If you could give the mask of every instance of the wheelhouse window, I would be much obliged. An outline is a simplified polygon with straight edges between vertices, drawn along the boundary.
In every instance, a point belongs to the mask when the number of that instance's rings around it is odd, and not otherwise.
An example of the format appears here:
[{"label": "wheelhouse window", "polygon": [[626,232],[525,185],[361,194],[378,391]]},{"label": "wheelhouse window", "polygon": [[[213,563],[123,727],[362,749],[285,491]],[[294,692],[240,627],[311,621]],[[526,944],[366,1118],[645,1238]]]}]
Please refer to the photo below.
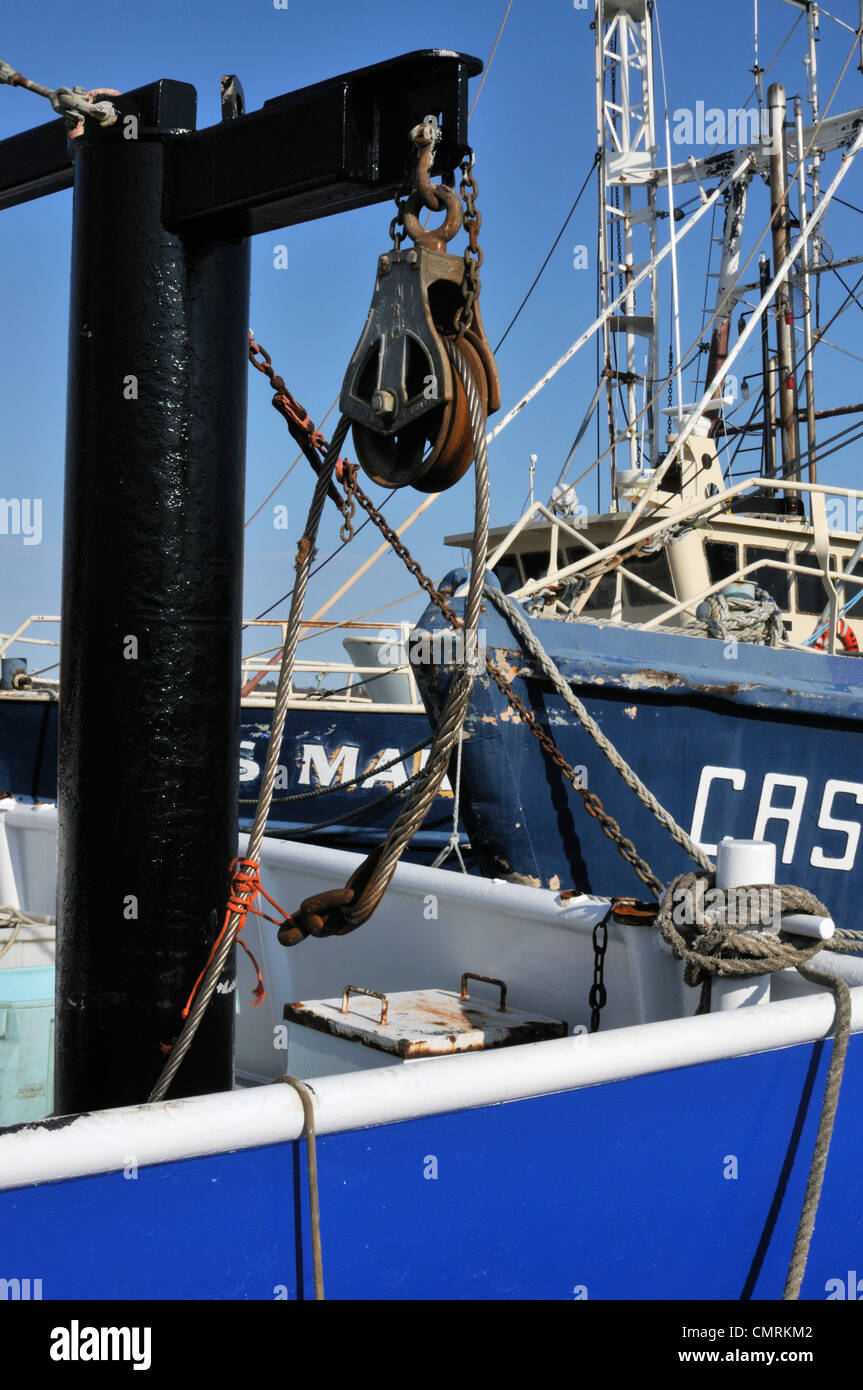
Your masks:
[{"label": "wheelhouse window", "polygon": [[600,610],[611,610],[615,604],[616,594],[617,570],[603,575],[585,604],[583,611],[588,612]]},{"label": "wheelhouse window", "polygon": [[[674,593],[667,554],[664,549],[654,555],[638,557],[625,562],[626,569],[672,598]],[[627,574],[624,578],[624,594],[626,603],[632,607],[640,608],[653,607],[662,604],[664,600],[638,583]]]},{"label": "wheelhouse window", "polygon": [[521,580],[517,563],[513,557],[503,556],[494,567],[494,571],[504,593],[509,594],[517,590],[521,584]]},{"label": "wheelhouse window", "polygon": [[737,544],[722,542],[708,541],[705,545],[705,552],[711,584],[715,584],[724,579],[730,578],[739,568],[739,553]]},{"label": "wheelhouse window", "polygon": [[526,580],[538,580],[546,577],[549,567],[549,552],[547,549],[542,551],[522,552],[520,557]]},{"label": "wheelhouse window", "polygon": [[[610,611],[614,608],[616,597],[617,571],[615,570],[603,575],[583,607],[583,612]],[[561,555],[567,566],[571,565],[584,558],[587,553],[586,549],[567,546]]]},{"label": "wheelhouse window", "polygon": [[[803,614],[820,615],[828,601],[828,596],[821,577],[817,575],[811,576],[796,574],[797,611]],[[817,556],[811,553],[799,552],[794,557],[796,564],[812,569],[821,569],[820,562]]]},{"label": "wheelhouse window", "polygon": [[[780,609],[787,611],[789,607],[789,575],[787,570],[776,568],[771,565],[752,570],[747,574],[746,579],[754,582],[766,591],[775,601]],[[747,566],[755,562],[768,561],[785,563],[789,560],[785,551],[761,547],[746,547],[745,554]]]}]

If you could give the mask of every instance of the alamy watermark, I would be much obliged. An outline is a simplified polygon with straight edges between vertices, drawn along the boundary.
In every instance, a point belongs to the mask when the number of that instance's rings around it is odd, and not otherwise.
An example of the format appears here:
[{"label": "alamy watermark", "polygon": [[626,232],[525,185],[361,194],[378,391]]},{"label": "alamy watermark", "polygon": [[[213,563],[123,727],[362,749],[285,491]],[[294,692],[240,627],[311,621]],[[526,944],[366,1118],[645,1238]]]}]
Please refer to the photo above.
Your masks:
[{"label": "alamy watermark", "polygon": [[770,113],[766,108],[761,112],[756,108],[731,108],[724,110],[714,107],[708,107],[699,99],[693,108],[676,108],[672,118],[672,141],[679,146],[703,146],[759,144],[769,150],[774,142]]},{"label": "alamy watermark", "polygon": [[753,886],[725,889],[707,888],[702,879],[697,879],[693,889],[682,887],[675,890],[672,900],[672,921],[677,926],[761,927],[779,929],[781,922],[781,888],[768,886]]},{"label": "alamy watermark", "polygon": [[484,668],[486,648],[486,635],[485,630],[446,629],[433,632],[419,630],[412,632],[405,642],[395,630],[383,634],[384,640],[378,651],[378,661],[382,666],[397,667],[407,664],[426,666],[430,665],[463,666],[475,673]]},{"label": "alamy watermark", "polygon": [[41,498],[0,498],[0,535],[12,535],[21,537],[24,545],[39,545],[42,539],[42,513],[43,503]]}]

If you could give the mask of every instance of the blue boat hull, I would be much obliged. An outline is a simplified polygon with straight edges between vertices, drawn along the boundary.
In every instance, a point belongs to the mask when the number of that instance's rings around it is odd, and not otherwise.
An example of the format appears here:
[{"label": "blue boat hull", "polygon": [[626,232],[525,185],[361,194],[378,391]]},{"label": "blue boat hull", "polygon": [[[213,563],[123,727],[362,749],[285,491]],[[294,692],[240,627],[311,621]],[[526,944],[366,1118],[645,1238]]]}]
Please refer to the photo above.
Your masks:
[{"label": "blue boat hull", "polygon": [[[531,620],[533,630],[605,734],[683,828],[712,853],[721,837],[765,838],[777,844],[777,881],[803,885],[827,903],[839,925],[860,928],[863,798],[863,663],[853,658],[772,649],[598,623]],[[463,746],[462,813],[483,872],[539,886],[645,897],[645,887],[584,807],[581,799],[484,672],[475,685]],[[663,882],[693,868],[689,859],[630,790],[548,682],[536,678],[504,618],[487,602],[481,619],[487,651],[509,675],[515,690]],[[450,675],[447,666],[419,667],[418,678],[433,716]],[[430,607],[418,626],[427,631],[442,629],[440,613]]]},{"label": "blue boat hull", "polygon": [[[368,711],[329,711],[312,708],[289,710],[268,835],[367,852],[381,843],[407,795],[399,790],[419,767],[421,754],[408,755],[408,751],[431,736],[424,715]],[[57,703],[5,699],[0,706],[0,792],[52,802],[57,798]],[[241,830],[250,830],[269,738],[271,711],[244,706],[241,717],[239,806]],[[430,863],[449,842],[452,826],[452,792],[443,791],[404,857],[411,862]],[[356,786],[341,789],[340,783],[367,772],[368,776]],[[403,760],[387,772],[377,773],[376,768],[401,756]],[[308,796],[324,786],[325,794]]]},{"label": "blue boat hull", "polygon": [[[780,1299],[808,1173],[830,1045],[818,1042],[519,1101],[323,1136],[317,1141],[325,1284],[327,1299],[420,1300]],[[305,1146],[295,1142],[174,1162],[0,1192],[0,1223],[4,1232],[1,1276],[38,1280],[42,1299],[292,1299],[313,1297]],[[863,1210],[859,1197],[859,1121],[863,1097],[863,1037],[852,1037],[829,1164],[801,1297],[812,1300],[856,1297],[863,1242]]]}]

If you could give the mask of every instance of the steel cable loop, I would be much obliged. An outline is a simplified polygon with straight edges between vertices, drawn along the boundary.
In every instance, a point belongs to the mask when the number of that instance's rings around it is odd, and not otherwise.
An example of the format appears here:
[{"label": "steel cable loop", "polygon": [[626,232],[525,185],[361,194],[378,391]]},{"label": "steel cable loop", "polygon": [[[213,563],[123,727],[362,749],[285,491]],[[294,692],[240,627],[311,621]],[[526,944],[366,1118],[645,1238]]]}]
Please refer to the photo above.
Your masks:
[{"label": "steel cable loop", "polygon": [[661,804],[601,730],[582,702],[575,694],[512,600],[499,589],[487,585],[484,592],[506,619],[525,651],[569,708],[578,718],[581,724],[626,783],[675,841],[699,867],[712,875],[714,868],[711,860]]},{"label": "steel cable loop", "polygon": [[[289,616],[282,664],[280,670],[260,795],[249,838],[246,860],[257,860],[270,811],[289,698],[293,667],[316,538],[334,467],[351,423],[342,417],[331,439],[324,463],[318,474],[304,532],[299,544],[296,562],[297,575]],[[150,1103],[163,1099],[192,1042],[220,978],[244,916],[243,911],[234,911],[218,948],[209,964],[191,1008],[156,1084],[149,1097]],[[249,901],[249,893],[242,892],[239,901]]]},{"label": "steel cable loop", "polygon": [[483,407],[470,370],[460,353],[448,338],[444,340],[450,360],[464,387],[470,413],[475,453],[475,512],[471,567],[464,613],[464,663],[451,678],[439,724],[422,779],[417,781],[408,803],[394,822],[381,849],[371,877],[354,903],[341,909],[341,915],[350,928],[362,925],[379,905],[402,854],[426,816],[440,788],[453,750],[463,727],[475,678],[479,671],[477,629],[485,579],[490,501],[487,450]]}]

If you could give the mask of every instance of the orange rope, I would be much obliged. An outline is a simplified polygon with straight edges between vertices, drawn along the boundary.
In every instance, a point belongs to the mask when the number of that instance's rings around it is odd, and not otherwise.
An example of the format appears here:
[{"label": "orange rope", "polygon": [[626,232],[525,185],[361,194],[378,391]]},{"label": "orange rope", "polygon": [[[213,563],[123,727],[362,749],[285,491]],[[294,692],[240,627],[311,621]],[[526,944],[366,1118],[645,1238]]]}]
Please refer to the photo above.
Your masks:
[{"label": "orange rope", "polygon": [[[235,938],[250,959],[256,971],[257,983],[252,999],[252,1006],[259,1006],[266,996],[261,970],[251,950],[239,934],[245,925],[247,914],[251,912],[279,926],[292,919],[261,885],[259,864],[256,860],[236,858],[231,865],[231,888],[223,925],[212,947],[207,960],[195,983],[181,1016],[183,1020],[187,1018],[201,983],[228,929],[232,916],[236,913],[240,919]],[[259,893],[282,915],[279,920],[255,908],[253,904]]]}]

